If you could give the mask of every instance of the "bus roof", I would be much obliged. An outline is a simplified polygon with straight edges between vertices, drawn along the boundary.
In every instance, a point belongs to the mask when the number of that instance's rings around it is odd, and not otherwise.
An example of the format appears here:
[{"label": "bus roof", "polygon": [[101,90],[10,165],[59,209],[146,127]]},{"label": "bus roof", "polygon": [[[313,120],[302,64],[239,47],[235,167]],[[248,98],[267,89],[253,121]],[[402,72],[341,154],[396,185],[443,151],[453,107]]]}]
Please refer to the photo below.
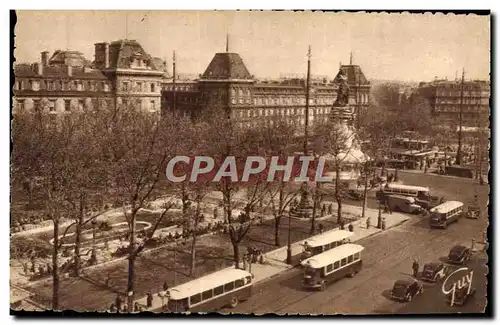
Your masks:
[{"label": "bus roof", "polygon": [[390,183],[386,185],[388,186],[386,187],[394,189],[395,188],[396,188],[404,190],[408,190],[425,191],[429,192],[429,188],[428,187],[416,186],[407,185]]},{"label": "bus roof", "polygon": [[334,262],[342,259],[353,254],[361,252],[364,248],[363,246],[356,244],[345,244],[335,248],[302,261],[302,265],[311,267],[316,269],[321,268]]},{"label": "bus roof", "polygon": [[465,205],[461,202],[457,201],[447,201],[435,207],[430,210],[431,213],[435,212],[440,213],[444,213],[449,212],[449,211],[462,206]]},{"label": "bus roof", "polygon": [[308,246],[313,247],[317,247],[325,245],[333,242],[340,241],[347,238],[351,237],[354,233],[349,231],[343,230],[336,230],[336,231],[324,233],[313,237],[303,243],[307,242]]},{"label": "bus roof", "polygon": [[201,292],[212,289],[225,284],[229,282],[244,278],[248,276],[252,276],[252,274],[244,270],[231,268],[227,268],[191,281],[177,286],[170,289],[168,291],[170,295],[170,299],[177,300],[183,299],[194,295]]}]

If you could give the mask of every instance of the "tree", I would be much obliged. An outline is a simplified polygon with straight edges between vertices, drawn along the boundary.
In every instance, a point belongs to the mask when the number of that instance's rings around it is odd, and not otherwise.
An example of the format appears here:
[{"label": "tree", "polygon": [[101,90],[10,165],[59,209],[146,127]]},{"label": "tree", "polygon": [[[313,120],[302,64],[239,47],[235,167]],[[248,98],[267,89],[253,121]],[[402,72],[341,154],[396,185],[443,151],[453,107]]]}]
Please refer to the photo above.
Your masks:
[{"label": "tree", "polygon": [[342,218],[342,202],[345,195],[345,189],[340,179],[341,172],[344,166],[351,166],[355,164],[362,163],[361,159],[365,157],[358,157],[359,151],[359,142],[353,129],[347,125],[345,121],[334,119],[324,122],[315,123],[314,133],[315,137],[315,151],[319,153],[326,153],[325,157],[333,167],[335,171],[335,197],[337,204],[337,223],[341,224]]},{"label": "tree", "polygon": [[128,279],[127,290],[129,311],[132,311],[134,298],[134,282],[135,278],[134,269],[136,260],[172,205],[171,202],[165,202],[162,213],[155,222],[151,230],[142,241],[138,241],[136,225],[138,212],[152,199],[153,192],[159,181],[163,177],[164,169],[167,159],[178,154],[177,150],[185,135],[178,127],[178,121],[169,116],[165,116],[160,119],[155,115],[145,113],[129,105],[127,109],[119,108],[113,111],[104,122],[107,126],[105,140],[101,144],[103,153],[107,160],[112,191],[117,206],[121,206],[128,226],[129,245],[128,252]]},{"label": "tree", "polygon": [[43,203],[44,211],[53,224],[52,277],[52,309],[59,310],[59,265],[58,256],[62,243],[59,233],[62,218],[67,215],[70,210],[65,199],[67,190],[71,181],[71,173],[69,169],[73,161],[75,138],[77,131],[77,123],[71,119],[63,119],[55,120],[45,114],[21,114],[14,117],[13,134],[14,149],[12,153],[12,167],[13,185],[18,184],[20,180],[24,181],[37,178],[39,186],[34,187],[35,195],[39,201]]},{"label": "tree", "polygon": [[[265,196],[268,183],[263,179],[257,177],[246,183],[241,183],[229,176],[223,175],[220,180],[216,180],[215,185],[216,190],[221,192],[223,199],[225,226],[224,230],[228,235],[233,248],[233,256],[236,267],[239,267],[240,256],[239,245],[246,235],[255,221],[253,217],[252,213],[257,203]],[[202,116],[202,120],[211,122],[206,129],[207,132],[206,136],[210,145],[210,156],[214,158],[215,164],[215,169],[218,170],[222,167],[231,168],[232,165],[240,170],[245,163],[248,156],[255,155],[261,152],[260,146],[261,142],[257,132],[253,130],[237,128],[225,112],[208,111]],[[243,189],[245,189],[247,201],[244,204],[242,213],[235,218],[232,214],[237,205],[236,194]],[[228,163],[229,160],[229,164],[225,167],[224,162]]]},{"label": "tree", "polygon": [[[296,128],[295,123],[287,123],[284,121],[278,121],[272,126],[264,125],[257,129],[258,134],[260,135],[265,156],[267,157],[276,156],[282,161],[286,161],[287,158],[293,154],[296,143],[293,141]],[[271,183],[267,189],[269,197],[269,205],[272,211],[274,222],[274,238],[275,246],[280,247],[280,228],[282,217],[286,215],[286,211],[289,207],[292,201],[297,197],[298,191],[293,185],[291,181],[285,182],[283,178],[283,173],[276,176],[280,179]],[[290,177],[296,177],[295,172]]]}]

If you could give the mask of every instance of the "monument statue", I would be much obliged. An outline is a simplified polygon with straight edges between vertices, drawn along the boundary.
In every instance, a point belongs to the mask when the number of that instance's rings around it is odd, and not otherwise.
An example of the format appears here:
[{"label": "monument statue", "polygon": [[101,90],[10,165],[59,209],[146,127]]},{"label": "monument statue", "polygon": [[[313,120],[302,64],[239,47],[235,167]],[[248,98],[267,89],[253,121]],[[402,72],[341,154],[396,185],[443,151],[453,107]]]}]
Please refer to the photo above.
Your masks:
[{"label": "monument statue", "polygon": [[334,105],[337,106],[344,106],[348,105],[349,91],[349,86],[347,83],[347,76],[346,76],[344,71],[340,71],[339,76],[339,82],[340,80],[339,87],[337,93],[337,97]]}]

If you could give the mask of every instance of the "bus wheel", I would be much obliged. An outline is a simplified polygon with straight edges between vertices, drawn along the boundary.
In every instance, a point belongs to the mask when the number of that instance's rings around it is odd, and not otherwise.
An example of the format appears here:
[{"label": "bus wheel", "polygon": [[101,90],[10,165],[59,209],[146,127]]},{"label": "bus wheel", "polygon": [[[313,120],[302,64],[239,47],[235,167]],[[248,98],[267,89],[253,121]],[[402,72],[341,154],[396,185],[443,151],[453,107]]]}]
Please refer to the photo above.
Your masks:
[{"label": "bus wheel", "polygon": [[233,297],[231,300],[230,305],[231,308],[235,308],[238,304],[238,302],[239,302],[237,297]]},{"label": "bus wheel", "polygon": [[407,302],[411,302],[412,301],[412,297],[411,294],[407,294],[406,299]]},{"label": "bus wheel", "polygon": [[356,271],[352,271],[349,275],[350,278],[354,277],[356,275]]}]

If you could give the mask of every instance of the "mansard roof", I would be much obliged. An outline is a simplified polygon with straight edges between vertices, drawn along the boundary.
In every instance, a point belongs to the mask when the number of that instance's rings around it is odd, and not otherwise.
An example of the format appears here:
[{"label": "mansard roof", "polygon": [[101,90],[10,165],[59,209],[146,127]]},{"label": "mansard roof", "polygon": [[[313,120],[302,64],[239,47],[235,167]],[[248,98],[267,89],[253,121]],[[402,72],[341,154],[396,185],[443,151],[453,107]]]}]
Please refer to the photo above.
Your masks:
[{"label": "mansard roof", "polygon": [[[109,49],[110,67],[117,69],[127,69],[131,68],[131,64],[133,59],[145,60],[148,64],[143,69],[150,70],[156,70],[161,71],[158,61],[153,59],[136,40],[128,40],[124,39],[116,41],[110,43]],[[135,66],[134,69],[138,69]]]},{"label": "mansard roof", "polygon": [[339,83],[340,81],[340,77],[341,73],[347,77],[347,83],[350,85],[357,85],[358,83],[361,85],[369,85],[370,83],[366,78],[363,73],[359,65],[342,65],[339,70],[339,71],[334,80],[334,83]]},{"label": "mansard roof", "polygon": [[239,54],[235,53],[229,53],[226,52],[222,53],[216,53],[212,60],[205,71],[201,77],[202,80],[226,80],[230,79],[247,80],[253,80],[252,76],[246,67],[242,59]]},{"label": "mansard roof", "polygon": [[79,67],[90,66],[91,62],[86,59],[82,53],[78,51],[64,50],[56,50],[51,57],[48,62],[49,65],[65,65],[75,67]]}]

